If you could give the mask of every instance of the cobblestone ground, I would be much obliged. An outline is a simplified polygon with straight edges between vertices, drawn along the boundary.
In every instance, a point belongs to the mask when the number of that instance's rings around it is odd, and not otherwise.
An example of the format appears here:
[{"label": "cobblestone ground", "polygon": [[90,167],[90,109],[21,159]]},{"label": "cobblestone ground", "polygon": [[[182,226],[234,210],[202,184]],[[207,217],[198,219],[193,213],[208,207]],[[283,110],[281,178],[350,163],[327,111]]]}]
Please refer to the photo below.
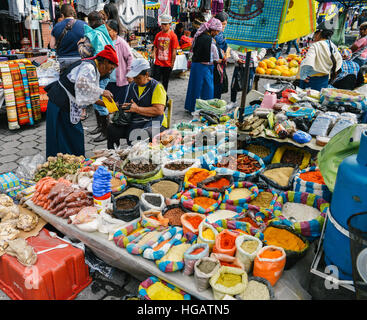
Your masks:
[{"label": "cobblestone ground", "polygon": [[[40,123],[36,126],[22,126],[20,130],[12,131],[8,130],[6,113],[2,112],[0,114],[0,174],[16,170],[20,161],[23,157],[35,155],[39,153],[45,156],[46,144],[46,126],[45,115]],[[121,271],[118,271],[112,279],[108,279],[98,272],[91,273],[93,280],[92,284],[90,285],[77,296],[76,300],[113,300],[118,299],[127,294],[137,294],[138,288],[140,282],[131,275]],[[184,111],[184,106],[188,82],[188,78],[175,73],[169,83],[168,94],[173,101],[172,125],[178,123],[189,120],[193,117]],[[88,113],[89,116],[83,123],[85,134],[85,144],[86,156],[89,157],[92,151],[101,148],[106,148],[106,141],[99,143],[93,142],[93,138],[97,137],[89,134],[96,126],[96,119],[93,110],[89,108]],[[0,300],[9,300],[10,298],[0,290]],[[230,80],[232,77],[233,65],[228,68],[228,74]],[[229,101],[229,93],[222,96],[224,100]],[[240,94],[237,99],[240,101]]]}]

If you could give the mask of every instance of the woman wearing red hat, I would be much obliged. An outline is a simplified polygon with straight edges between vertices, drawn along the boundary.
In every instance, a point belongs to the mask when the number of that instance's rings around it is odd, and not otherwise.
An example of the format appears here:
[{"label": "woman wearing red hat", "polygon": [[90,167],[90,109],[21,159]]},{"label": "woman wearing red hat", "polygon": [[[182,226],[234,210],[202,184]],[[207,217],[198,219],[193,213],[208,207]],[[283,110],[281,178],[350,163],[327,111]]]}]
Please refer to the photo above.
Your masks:
[{"label": "woman wearing red hat", "polygon": [[60,76],[59,80],[52,83],[45,88],[49,98],[47,111],[46,134],[46,157],[51,156],[55,156],[59,153],[78,155],[84,155],[85,151],[84,146],[84,134],[83,127],[80,121],[82,106],[84,106],[96,103],[104,105],[100,99],[100,95],[112,100],[113,96],[111,92],[100,88],[99,83],[100,79],[107,77],[118,65],[118,59],[115,49],[110,45],[106,45],[104,50],[100,52],[94,57],[78,61],[69,66]]}]

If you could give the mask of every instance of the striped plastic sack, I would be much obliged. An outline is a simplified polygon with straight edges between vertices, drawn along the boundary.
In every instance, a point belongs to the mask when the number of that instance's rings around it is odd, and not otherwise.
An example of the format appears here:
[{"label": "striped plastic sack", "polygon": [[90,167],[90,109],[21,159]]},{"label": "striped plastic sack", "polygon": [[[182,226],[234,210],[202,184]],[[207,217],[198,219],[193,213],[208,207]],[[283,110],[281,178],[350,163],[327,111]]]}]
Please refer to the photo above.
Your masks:
[{"label": "striped plastic sack", "polygon": [[220,219],[222,220],[218,220],[214,223],[212,223],[212,225],[219,233],[226,229],[232,230],[238,232],[239,234],[243,233],[251,235],[260,239],[261,240],[263,240],[264,236],[262,232],[258,229],[253,227],[250,223],[236,220],[237,219]]},{"label": "striped plastic sack", "polygon": [[[202,190],[204,189],[194,188],[196,189],[191,189],[182,194],[181,198],[180,200],[182,205],[186,208],[194,212],[197,212],[201,214],[209,214],[213,212],[218,208],[222,201],[222,195],[219,193],[210,191]],[[202,207],[195,203],[194,200],[198,197],[205,197],[216,200],[216,202],[207,208]]]},{"label": "striped plastic sack", "polygon": [[[190,168],[186,173],[184,177],[184,189],[197,188],[197,183],[202,181],[212,176],[216,176],[216,172],[214,171],[210,171],[205,169],[199,168]],[[192,182],[192,178],[196,175],[200,175],[200,177],[201,179],[196,182]]]},{"label": "striped plastic sack", "polygon": [[[209,146],[197,147],[193,148],[193,147],[184,146],[181,150],[173,153],[167,156],[168,159],[171,160],[188,159],[192,159],[199,160],[202,168],[208,169],[208,154],[211,153],[216,153],[216,146]],[[209,160],[210,162],[210,157]]]},{"label": "striped plastic sack", "polygon": [[343,103],[357,102],[361,103],[365,98],[365,96],[354,91],[337,89],[327,88],[323,88],[321,91],[321,96],[320,98],[324,97],[330,102],[345,102]]},{"label": "striped plastic sack", "polygon": [[[258,211],[265,211],[263,210],[270,211],[272,214],[274,207],[274,206],[276,202],[278,197],[278,193],[275,191],[271,189],[265,189],[267,190],[261,189],[259,189],[258,192],[258,196],[259,196],[261,192],[267,192],[272,193],[273,197],[268,207],[264,208],[261,207],[250,203],[250,207],[253,208],[254,208]],[[265,216],[264,218],[266,218]]]},{"label": "striped plastic sack", "polygon": [[[254,154],[245,150],[233,150],[225,154],[219,156],[215,158],[213,162],[209,164],[209,170],[212,170],[217,172],[217,174],[229,175],[233,175],[235,181],[238,180],[243,180],[247,179],[251,177],[256,177],[265,167],[265,165],[261,158]],[[243,154],[254,159],[255,160],[259,163],[260,167],[259,169],[249,174],[238,171],[222,167],[221,169],[215,166],[224,158],[230,156],[236,156],[240,154]]]},{"label": "striped plastic sack", "polygon": [[169,288],[182,295],[183,300],[191,300],[191,296],[184,291],[173,285],[169,283],[154,276],[151,276],[140,284],[138,289],[139,295],[143,297],[146,300],[152,300],[150,296],[148,295],[147,290],[149,287],[155,283],[160,282]]},{"label": "striped plastic sack", "polygon": [[130,242],[144,234],[154,229],[153,227],[148,228],[144,228],[141,224],[141,220],[135,220],[122,228],[116,231],[113,237],[113,239],[116,245],[122,248],[126,248],[126,247]]},{"label": "striped plastic sack", "polygon": [[187,249],[191,247],[191,244],[187,243],[177,243],[177,244],[173,246],[169,249],[167,253],[162,259],[156,260],[156,263],[159,269],[163,272],[175,272],[183,269],[185,264],[184,261],[184,253],[185,253]]},{"label": "striped plastic sack", "polygon": [[173,245],[177,244],[177,242],[181,241],[183,235],[183,231],[182,228],[178,227],[172,227],[167,231],[161,235],[157,242],[151,247],[150,248],[146,248],[143,253],[143,257],[150,260],[158,260],[162,258],[168,251]]},{"label": "striped plastic sack", "polygon": [[308,181],[303,180],[300,178],[300,174],[313,171],[318,170],[318,167],[314,166],[309,168],[302,170],[296,174],[295,179],[294,177],[293,191],[298,192],[303,192],[315,194],[321,197],[330,203],[332,194],[326,185]]},{"label": "striped plastic sack", "polygon": [[119,172],[115,172],[111,171],[111,176],[121,181],[121,185],[114,188],[112,188],[111,192],[114,193],[122,192],[126,187],[127,186],[127,182],[126,178],[123,174]]},{"label": "striped plastic sack", "polygon": [[[200,259],[204,257],[208,257],[209,255],[209,245],[206,243],[202,243],[198,244],[195,244],[190,247],[184,254],[184,259],[185,265],[183,273],[188,276],[192,275],[194,272],[194,266],[196,262]],[[192,252],[203,247],[203,251],[197,254],[192,254]]]},{"label": "striped plastic sack", "polygon": [[[301,192],[288,191],[280,194],[274,207],[274,214],[275,218],[270,221],[275,224],[285,225],[294,229],[297,233],[302,235],[310,241],[312,241],[319,237],[320,237],[322,228],[325,220],[326,215],[330,205],[326,200],[321,197],[311,193]],[[288,202],[304,204],[310,206],[319,210],[320,214],[317,218],[307,221],[298,222],[294,223],[289,220],[282,215],[282,209],[283,205]]]},{"label": "striped plastic sack", "polygon": [[[246,181],[237,181],[239,182],[235,182],[233,186],[227,190],[225,192],[223,202],[232,205],[236,206],[240,206],[244,204],[249,202],[257,197],[259,191],[258,187],[254,184]],[[246,188],[252,193],[247,197],[245,197],[237,200],[233,200],[229,199],[231,192],[236,189],[240,189],[241,188]]]},{"label": "striped plastic sack", "polygon": [[152,228],[156,228],[161,226],[163,227],[167,227],[168,225],[169,219],[163,217],[162,212],[153,210],[149,210],[141,213],[141,225],[144,227]]},{"label": "striped plastic sack", "polygon": [[126,245],[126,249],[130,254],[137,255],[142,255],[145,250],[145,249],[150,248],[155,245],[158,241],[161,235],[165,233],[168,229],[160,230],[155,229],[148,232],[136,238]]}]

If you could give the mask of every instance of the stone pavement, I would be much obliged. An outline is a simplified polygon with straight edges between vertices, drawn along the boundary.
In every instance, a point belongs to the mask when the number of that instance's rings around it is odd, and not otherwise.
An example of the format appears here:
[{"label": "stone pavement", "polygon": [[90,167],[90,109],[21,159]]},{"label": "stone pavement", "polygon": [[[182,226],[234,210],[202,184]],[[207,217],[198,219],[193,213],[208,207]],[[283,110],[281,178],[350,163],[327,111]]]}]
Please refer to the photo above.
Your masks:
[{"label": "stone pavement", "polygon": [[[21,159],[26,156],[32,156],[41,153],[45,158],[46,142],[46,118],[44,114],[41,122],[35,126],[23,126],[18,130],[12,131],[8,130],[6,112],[0,112],[0,174],[11,171],[15,172]],[[112,279],[108,279],[98,272],[90,273],[94,281],[77,296],[76,300],[112,300],[119,299],[127,294],[137,294],[138,288],[140,282],[131,275],[118,270],[117,274]],[[168,93],[169,97],[173,100],[172,125],[184,121],[188,121],[192,119],[191,115],[184,111],[184,106],[188,82],[188,78],[180,78],[178,74],[172,76],[169,84]],[[90,156],[92,151],[101,148],[106,148],[106,141],[99,143],[92,142],[94,137],[88,133],[96,127],[96,119],[93,109],[88,109],[88,113],[89,117],[82,123],[85,131],[85,143],[86,157]],[[0,290],[0,300],[11,300],[8,296]],[[227,72],[230,80],[232,77],[233,69],[233,65],[230,65]],[[225,101],[229,101],[229,92],[222,97]],[[240,101],[240,93],[237,100]]]}]

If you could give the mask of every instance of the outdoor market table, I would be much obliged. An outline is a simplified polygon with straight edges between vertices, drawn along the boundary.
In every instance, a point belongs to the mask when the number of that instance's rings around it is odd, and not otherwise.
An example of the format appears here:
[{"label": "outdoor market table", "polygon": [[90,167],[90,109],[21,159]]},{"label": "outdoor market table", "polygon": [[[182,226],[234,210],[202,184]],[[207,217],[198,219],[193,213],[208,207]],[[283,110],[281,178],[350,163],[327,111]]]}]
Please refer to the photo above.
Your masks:
[{"label": "outdoor market table", "polygon": [[295,81],[297,78],[297,76],[289,77],[282,76],[278,76],[262,74],[258,74],[256,73],[254,77],[254,89],[257,90],[258,90],[258,83],[260,79],[260,78],[267,79],[276,80],[280,80],[284,81],[291,82]]},{"label": "outdoor market table", "polygon": [[[177,286],[188,293],[197,298],[203,300],[214,300],[211,288],[200,293],[196,288],[194,276],[186,276],[181,272],[167,273],[161,272],[155,263],[140,256],[129,254],[126,250],[119,247],[113,241],[109,241],[107,235],[97,232],[90,233],[82,231],[72,224],[68,224],[66,219],[61,218],[49,213],[48,211],[34,204],[30,199],[25,202],[28,207],[61,232],[71,238],[78,239],[91,249],[98,257],[107,263],[132,275],[136,278],[142,281],[148,277],[154,275]],[[313,257],[313,251],[311,248],[307,255],[289,270],[283,272],[283,275],[274,287],[276,300],[307,300],[311,299],[310,295],[303,289],[307,286],[310,268]]]}]

